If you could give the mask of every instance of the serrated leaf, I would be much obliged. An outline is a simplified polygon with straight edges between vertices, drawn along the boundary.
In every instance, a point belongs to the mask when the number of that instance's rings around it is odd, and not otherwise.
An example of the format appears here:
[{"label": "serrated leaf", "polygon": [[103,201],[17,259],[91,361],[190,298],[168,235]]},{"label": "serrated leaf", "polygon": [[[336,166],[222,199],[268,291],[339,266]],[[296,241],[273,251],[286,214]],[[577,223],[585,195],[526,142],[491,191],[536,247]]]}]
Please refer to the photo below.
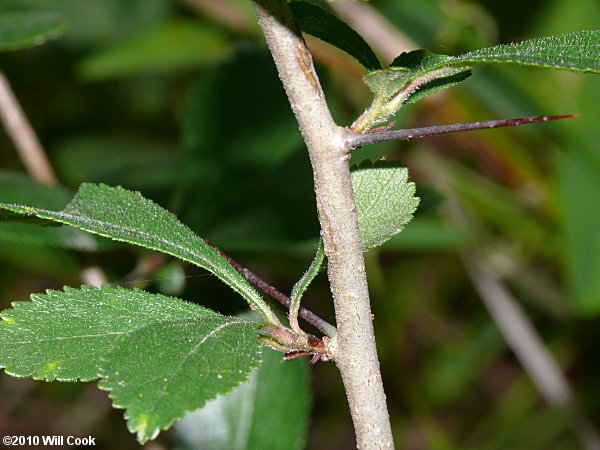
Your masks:
[{"label": "serrated leaf", "polygon": [[303,448],[310,405],[310,394],[308,388],[308,374],[306,361],[299,360],[281,363],[281,353],[265,348],[263,352],[263,363],[260,368],[252,373],[249,383],[240,385],[228,396],[223,395],[210,402],[200,411],[189,414],[174,427],[178,435],[192,448],[218,450],[249,450],[259,448],[263,450],[296,449]]},{"label": "serrated leaf", "polygon": [[31,12],[3,12],[0,18],[0,51],[16,50],[40,45],[50,40],[60,37],[66,31],[66,24],[62,15],[52,12]]},{"label": "serrated leaf", "polygon": [[455,57],[436,54],[426,50],[419,50],[403,53],[394,60],[391,65],[393,70],[411,71],[411,79],[421,77],[426,73],[449,67],[463,66],[469,64],[485,64],[506,63],[575,71],[600,73],[600,31],[589,30],[570,34],[538,38],[525,41],[519,43],[507,44],[476,50]]},{"label": "serrated leaf", "polygon": [[97,287],[85,286],[80,289],[66,288],[64,292],[52,291],[31,296],[32,302],[14,302],[12,308],[3,312],[0,324],[0,366],[14,376],[63,381],[90,380],[102,377],[101,388],[109,390],[116,406],[125,408],[130,430],[137,432],[140,442],[145,442],[188,412],[199,408],[208,400],[227,392],[243,381],[260,362],[260,347],[256,332],[257,323],[224,316],[197,305],[166,296],[116,287]]},{"label": "serrated leaf", "polygon": [[338,48],[353,57],[369,71],[381,69],[381,64],[371,48],[358,33],[338,18],[317,6],[306,2],[296,1],[292,1],[290,6],[298,24],[303,31],[316,37]]},{"label": "serrated leaf", "polygon": [[363,252],[382,244],[401,231],[406,224],[411,220],[420,200],[414,196],[416,190],[414,183],[408,181],[408,169],[397,162],[381,160],[372,165],[368,160],[352,171],[352,181],[356,202]]},{"label": "serrated leaf", "polygon": [[394,60],[389,68],[370,72],[364,78],[366,84],[375,95],[373,105],[351,126],[354,131],[363,132],[374,125],[383,122],[398,111],[403,104],[415,102],[430,94],[455,85],[463,81],[471,74],[469,65],[502,63],[585,72],[600,73],[600,31],[583,31],[577,33],[533,39],[519,43],[503,45],[478,50],[454,57],[446,55],[439,55],[426,50],[418,50],[402,54]]},{"label": "serrated leaf", "polygon": [[121,339],[134,331],[152,324],[161,324],[168,327],[173,321],[181,320],[222,317],[215,312],[191,303],[157,294],[152,294],[139,290],[130,290],[118,287],[101,287],[84,286],[80,289],[66,287],[64,292],[50,290],[43,294],[32,294],[30,302],[14,302],[11,309],[1,312],[0,333],[0,364],[10,375],[53,381],[92,380],[98,378],[98,365],[100,356],[104,355]]},{"label": "serrated leaf", "polygon": [[91,80],[100,80],[140,73],[173,70],[209,63],[227,58],[232,53],[232,46],[224,34],[217,29],[213,29],[197,22],[181,20],[172,20],[146,31],[141,34],[92,54],[82,61],[78,69],[80,74],[85,78]]},{"label": "serrated leaf", "polygon": [[163,323],[147,325],[127,335],[113,351],[102,357],[99,388],[109,391],[115,407],[126,409],[125,416],[130,431],[136,433],[139,442],[144,443],[156,437],[160,430],[168,428],[188,412],[196,410],[218,395],[230,392],[235,386],[247,380],[251,370],[260,365],[260,352],[255,323],[214,314],[212,316],[173,321],[167,326]]},{"label": "serrated leaf", "polygon": [[588,30],[570,34],[538,38],[525,41],[518,43],[502,45],[478,50],[455,57],[448,61],[446,65],[504,63],[532,66],[543,68],[561,69],[574,71],[600,73],[600,30]]},{"label": "serrated leaf", "polygon": [[116,240],[130,243],[169,254],[202,267],[214,274],[241,295],[270,321],[278,323],[273,314],[255,289],[215,250],[183,224],[172,214],[139,194],[119,187],[113,188],[103,185],[83,184],[75,197],[63,211],[53,211],[21,205],[0,204],[0,208],[20,214],[31,215],[44,219],[69,225]]}]

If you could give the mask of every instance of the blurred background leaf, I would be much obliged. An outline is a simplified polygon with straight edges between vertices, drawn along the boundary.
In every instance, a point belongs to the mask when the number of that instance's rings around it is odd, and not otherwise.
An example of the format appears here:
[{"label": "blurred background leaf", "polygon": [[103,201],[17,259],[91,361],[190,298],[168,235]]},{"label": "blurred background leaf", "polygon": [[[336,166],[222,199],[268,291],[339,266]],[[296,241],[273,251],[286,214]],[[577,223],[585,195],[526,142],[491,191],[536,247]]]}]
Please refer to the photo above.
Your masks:
[{"label": "blurred background leaf", "polygon": [[0,18],[0,51],[15,50],[40,45],[49,40],[59,38],[64,32],[66,27],[62,16],[58,14],[50,12],[4,12]]},{"label": "blurred background leaf", "polygon": [[263,349],[263,363],[259,369],[253,372],[249,382],[238,387],[229,395],[223,395],[210,402],[200,411],[188,414],[175,428],[177,434],[189,449],[205,448],[216,450],[248,450],[257,448],[277,450],[282,449],[302,449],[305,442],[308,415],[311,405],[307,367],[305,360],[297,360],[289,364],[281,364],[281,354],[270,349]]},{"label": "blurred background leaf", "polygon": [[80,63],[79,72],[84,79],[91,80],[98,80],[140,73],[151,73],[157,71],[167,71],[204,64],[224,59],[231,53],[231,45],[222,31],[191,21],[173,19],[139,35],[105,48],[87,57]]}]

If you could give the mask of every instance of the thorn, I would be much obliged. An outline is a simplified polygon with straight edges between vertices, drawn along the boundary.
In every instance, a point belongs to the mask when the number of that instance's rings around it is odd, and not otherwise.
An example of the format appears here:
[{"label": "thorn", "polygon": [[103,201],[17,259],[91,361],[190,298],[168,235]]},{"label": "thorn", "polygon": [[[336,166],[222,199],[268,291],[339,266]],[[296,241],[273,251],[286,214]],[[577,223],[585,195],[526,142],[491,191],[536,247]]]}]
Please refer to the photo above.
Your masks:
[{"label": "thorn", "polygon": [[403,139],[413,139],[426,137],[435,135],[451,133],[512,126],[570,118],[579,117],[578,115],[560,115],[558,116],[542,116],[526,118],[494,120],[478,122],[458,123],[446,125],[441,125],[418,128],[368,133],[352,135],[348,137],[351,148],[358,148],[365,145],[380,142]]}]

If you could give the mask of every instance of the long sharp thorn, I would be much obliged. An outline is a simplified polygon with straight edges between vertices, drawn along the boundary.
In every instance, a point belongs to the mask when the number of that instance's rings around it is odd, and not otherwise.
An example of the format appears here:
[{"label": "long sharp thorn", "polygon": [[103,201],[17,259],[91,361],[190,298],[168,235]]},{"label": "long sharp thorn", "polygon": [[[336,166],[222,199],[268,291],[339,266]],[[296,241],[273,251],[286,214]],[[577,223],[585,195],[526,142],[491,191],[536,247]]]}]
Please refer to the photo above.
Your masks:
[{"label": "long sharp thorn", "polygon": [[352,135],[348,138],[353,149],[358,148],[368,144],[387,141],[405,139],[415,139],[430,136],[458,132],[522,125],[525,124],[577,117],[579,115],[561,115],[559,116],[543,116],[526,118],[494,120],[478,122],[460,123],[445,125],[441,125],[418,128],[379,132],[373,133]]}]

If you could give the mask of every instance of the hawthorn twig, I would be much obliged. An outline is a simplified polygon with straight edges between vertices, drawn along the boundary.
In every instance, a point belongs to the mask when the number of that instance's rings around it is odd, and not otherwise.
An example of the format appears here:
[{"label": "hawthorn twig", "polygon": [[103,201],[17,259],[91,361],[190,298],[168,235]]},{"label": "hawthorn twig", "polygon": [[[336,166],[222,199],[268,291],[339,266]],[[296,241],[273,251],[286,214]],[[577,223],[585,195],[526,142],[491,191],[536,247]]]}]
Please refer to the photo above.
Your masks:
[{"label": "hawthorn twig", "polygon": [[[211,242],[207,240],[205,241],[222,255],[244,278],[255,286],[263,291],[289,309],[292,302],[290,298],[269,284],[257,275],[234,260]],[[300,307],[299,312],[299,316],[329,337],[333,337],[336,332],[336,327],[332,325],[308,309]]]},{"label": "hawthorn twig", "polygon": [[352,148],[355,149],[370,144],[381,142],[404,139],[405,140],[421,138],[435,135],[494,128],[514,126],[532,123],[577,117],[577,115],[562,115],[558,116],[544,116],[516,119],[510,119],[494,120],[478,122],[458,123],[447,125],[441,125],[417,128],[359,134],[349,134],[346,138]]},{"label": "hawthorn twig", "polygon": [[317,208],[328,265],[327,271],[335,308],[337,332],[331,344],[335,354],[335,362],[341,374],[356,435],[357,445],[360,449],[392,448],[394,444],[375,342],[367,280],[359,230],[356,206],[348,161],[350,150],[345,138],[349,132],[335,123],[327,104],[309,51],[286,0],[253,0],[259,21],[307,148],[313,171]]}]

